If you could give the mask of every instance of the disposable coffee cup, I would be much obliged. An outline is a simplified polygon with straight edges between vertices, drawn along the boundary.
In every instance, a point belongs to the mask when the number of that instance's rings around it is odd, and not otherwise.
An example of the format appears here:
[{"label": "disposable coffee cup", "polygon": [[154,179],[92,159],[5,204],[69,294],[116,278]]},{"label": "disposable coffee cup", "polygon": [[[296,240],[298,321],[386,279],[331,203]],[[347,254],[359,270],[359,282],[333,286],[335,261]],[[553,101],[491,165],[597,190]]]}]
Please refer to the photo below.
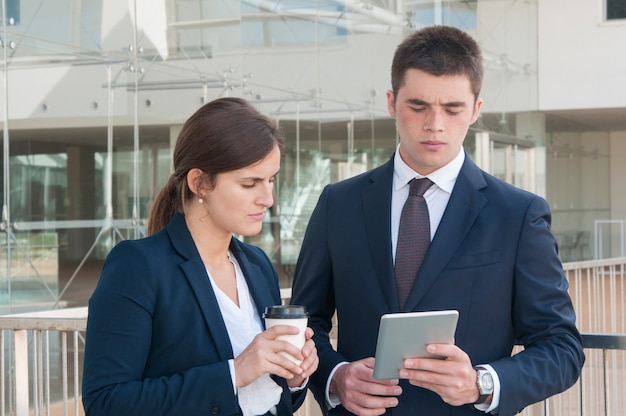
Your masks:
[{"label": "disposable coffee cup", "polygon": [[[301,351],[305,343],[305,332],[308,322],[308,314],[304,306],[294,305],[276,305],[267,307],[263,315],[266,327],[268,329],[276,325],[285,325],[294,326],[299,329],[299,333],[295,335],[279,335],[276,339],[287,341],[294,345]],[[301,361],[296,358],[285,352],[280,353],[294,362],[300,365]]]}]

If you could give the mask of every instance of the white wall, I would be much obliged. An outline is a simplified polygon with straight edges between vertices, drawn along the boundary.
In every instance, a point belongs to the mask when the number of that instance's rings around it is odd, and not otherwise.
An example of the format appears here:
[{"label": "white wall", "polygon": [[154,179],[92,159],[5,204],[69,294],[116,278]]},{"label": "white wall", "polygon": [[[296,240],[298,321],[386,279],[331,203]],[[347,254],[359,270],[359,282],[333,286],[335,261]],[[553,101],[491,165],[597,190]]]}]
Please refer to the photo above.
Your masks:
[{"label": "white wall", "polygon": [[626,73],[626,21],[603,22],[603,0],[542,0],[537,2],[539,9],[539,102],[541,110],[626,107],[626,83],[623,78]]}]

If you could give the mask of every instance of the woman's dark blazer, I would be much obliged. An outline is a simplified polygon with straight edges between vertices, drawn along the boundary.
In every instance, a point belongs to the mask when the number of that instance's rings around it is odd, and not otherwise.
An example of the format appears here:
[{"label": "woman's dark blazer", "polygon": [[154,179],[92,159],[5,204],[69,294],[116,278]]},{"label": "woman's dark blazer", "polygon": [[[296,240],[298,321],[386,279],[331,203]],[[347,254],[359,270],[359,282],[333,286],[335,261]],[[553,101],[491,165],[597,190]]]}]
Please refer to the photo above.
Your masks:
[{"label": "woman's dark blazer", "polygon": [[[228,362],[233,354],[227,331],[210,280],[182,215],[176,214],[164,230],[144,239],[123,241],[113,248],[105,262],[98,285],[89,302],[83,381],[83,402],[88,416],[104,415],[156,416],[161,415],[240,415],[241,411],[232,385]],[[260,315],[266,306],[281,304],[277,275],[270,261],[261,249],[241,242],[233,237],[230,247],[244,274],[254,303]],[[291,394],[284,379],[273,377],[284,390],[278,408],[278,416],[291,415],[304,399],[307,389]]]}]

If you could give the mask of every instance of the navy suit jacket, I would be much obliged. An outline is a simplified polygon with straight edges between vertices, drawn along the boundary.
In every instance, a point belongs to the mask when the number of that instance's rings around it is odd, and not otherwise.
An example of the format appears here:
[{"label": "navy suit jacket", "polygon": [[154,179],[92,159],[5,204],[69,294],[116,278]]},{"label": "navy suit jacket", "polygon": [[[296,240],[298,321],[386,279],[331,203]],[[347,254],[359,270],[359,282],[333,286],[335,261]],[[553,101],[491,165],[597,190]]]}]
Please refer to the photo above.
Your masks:
[{"label": "navy suit jacket", "polygon": [[[499,410],[502,416],[520,412],[524,407],[570,387],[578,379],[584,360],[581,337],[575,326],[575,316],[554,238],[550,229],[551,214],[545,199],[516,188],[485,173],[466,157],[441,221],[417,276],[404,311],[456,309],[460,314],[454,342],[468,354],[474,365],[490,363],[499,375],[501,390]],[[320,361],[318,370],[311,379],[310,387],[323,408],[326,383],[330,372],[339,363],[374,356],[381,314],[400,311],[394,279],[390,232],[393,158],[387,163],[362,175],[325,187],[308,225],[295,273],[292,302],[308,306]],[[453,407],[446,404],[434,393],[411,385],[402,380],[403,393],[396,408],[388,409],[389,415],[469,415],[482,413],[470,406]],[[336,350],[331,347],[328,337],[335,309],[338,321]],[[517,341],[525,346],[524,352],[511,357],[512,349]],[[346,412],[341,406],[334,411]]]},{"label": "navy suit jacket", "polygon": [[[233,355],[226,327],[205,268],[182,216],[178,213],[165,229],[145,239],[122,241],[111,251],[104,265],[99,283],[89,302],[83,381],[83,402],[87,415],[147,415],[241,415],[230,375],[228,361]],[[277,275],[270,261],[261,249],[241,242],[233,238],[230,247],[244,274],[253,300],[260,316],[266,306],[275,305],[281,302]],[[292,397],[284,379],[273,377],[284,390],[278,408],[278,416],[292,415]],[[297,408],[305,398],[306,389],[293,394],[293,408]]]}]

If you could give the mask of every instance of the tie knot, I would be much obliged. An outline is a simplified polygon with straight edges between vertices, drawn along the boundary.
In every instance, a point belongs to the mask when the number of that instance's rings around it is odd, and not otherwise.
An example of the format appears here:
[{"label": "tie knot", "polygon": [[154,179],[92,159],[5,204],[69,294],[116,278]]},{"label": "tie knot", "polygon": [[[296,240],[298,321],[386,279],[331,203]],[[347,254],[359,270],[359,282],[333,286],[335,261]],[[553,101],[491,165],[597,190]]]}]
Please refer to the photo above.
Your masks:
[{"label": "tie knot", "polygon": [[409,183],[410,186],[409,195],[414,195],[421,196],[434,184],[431,180],[427,178],[422,178],[418,179],[414,178]]}]

